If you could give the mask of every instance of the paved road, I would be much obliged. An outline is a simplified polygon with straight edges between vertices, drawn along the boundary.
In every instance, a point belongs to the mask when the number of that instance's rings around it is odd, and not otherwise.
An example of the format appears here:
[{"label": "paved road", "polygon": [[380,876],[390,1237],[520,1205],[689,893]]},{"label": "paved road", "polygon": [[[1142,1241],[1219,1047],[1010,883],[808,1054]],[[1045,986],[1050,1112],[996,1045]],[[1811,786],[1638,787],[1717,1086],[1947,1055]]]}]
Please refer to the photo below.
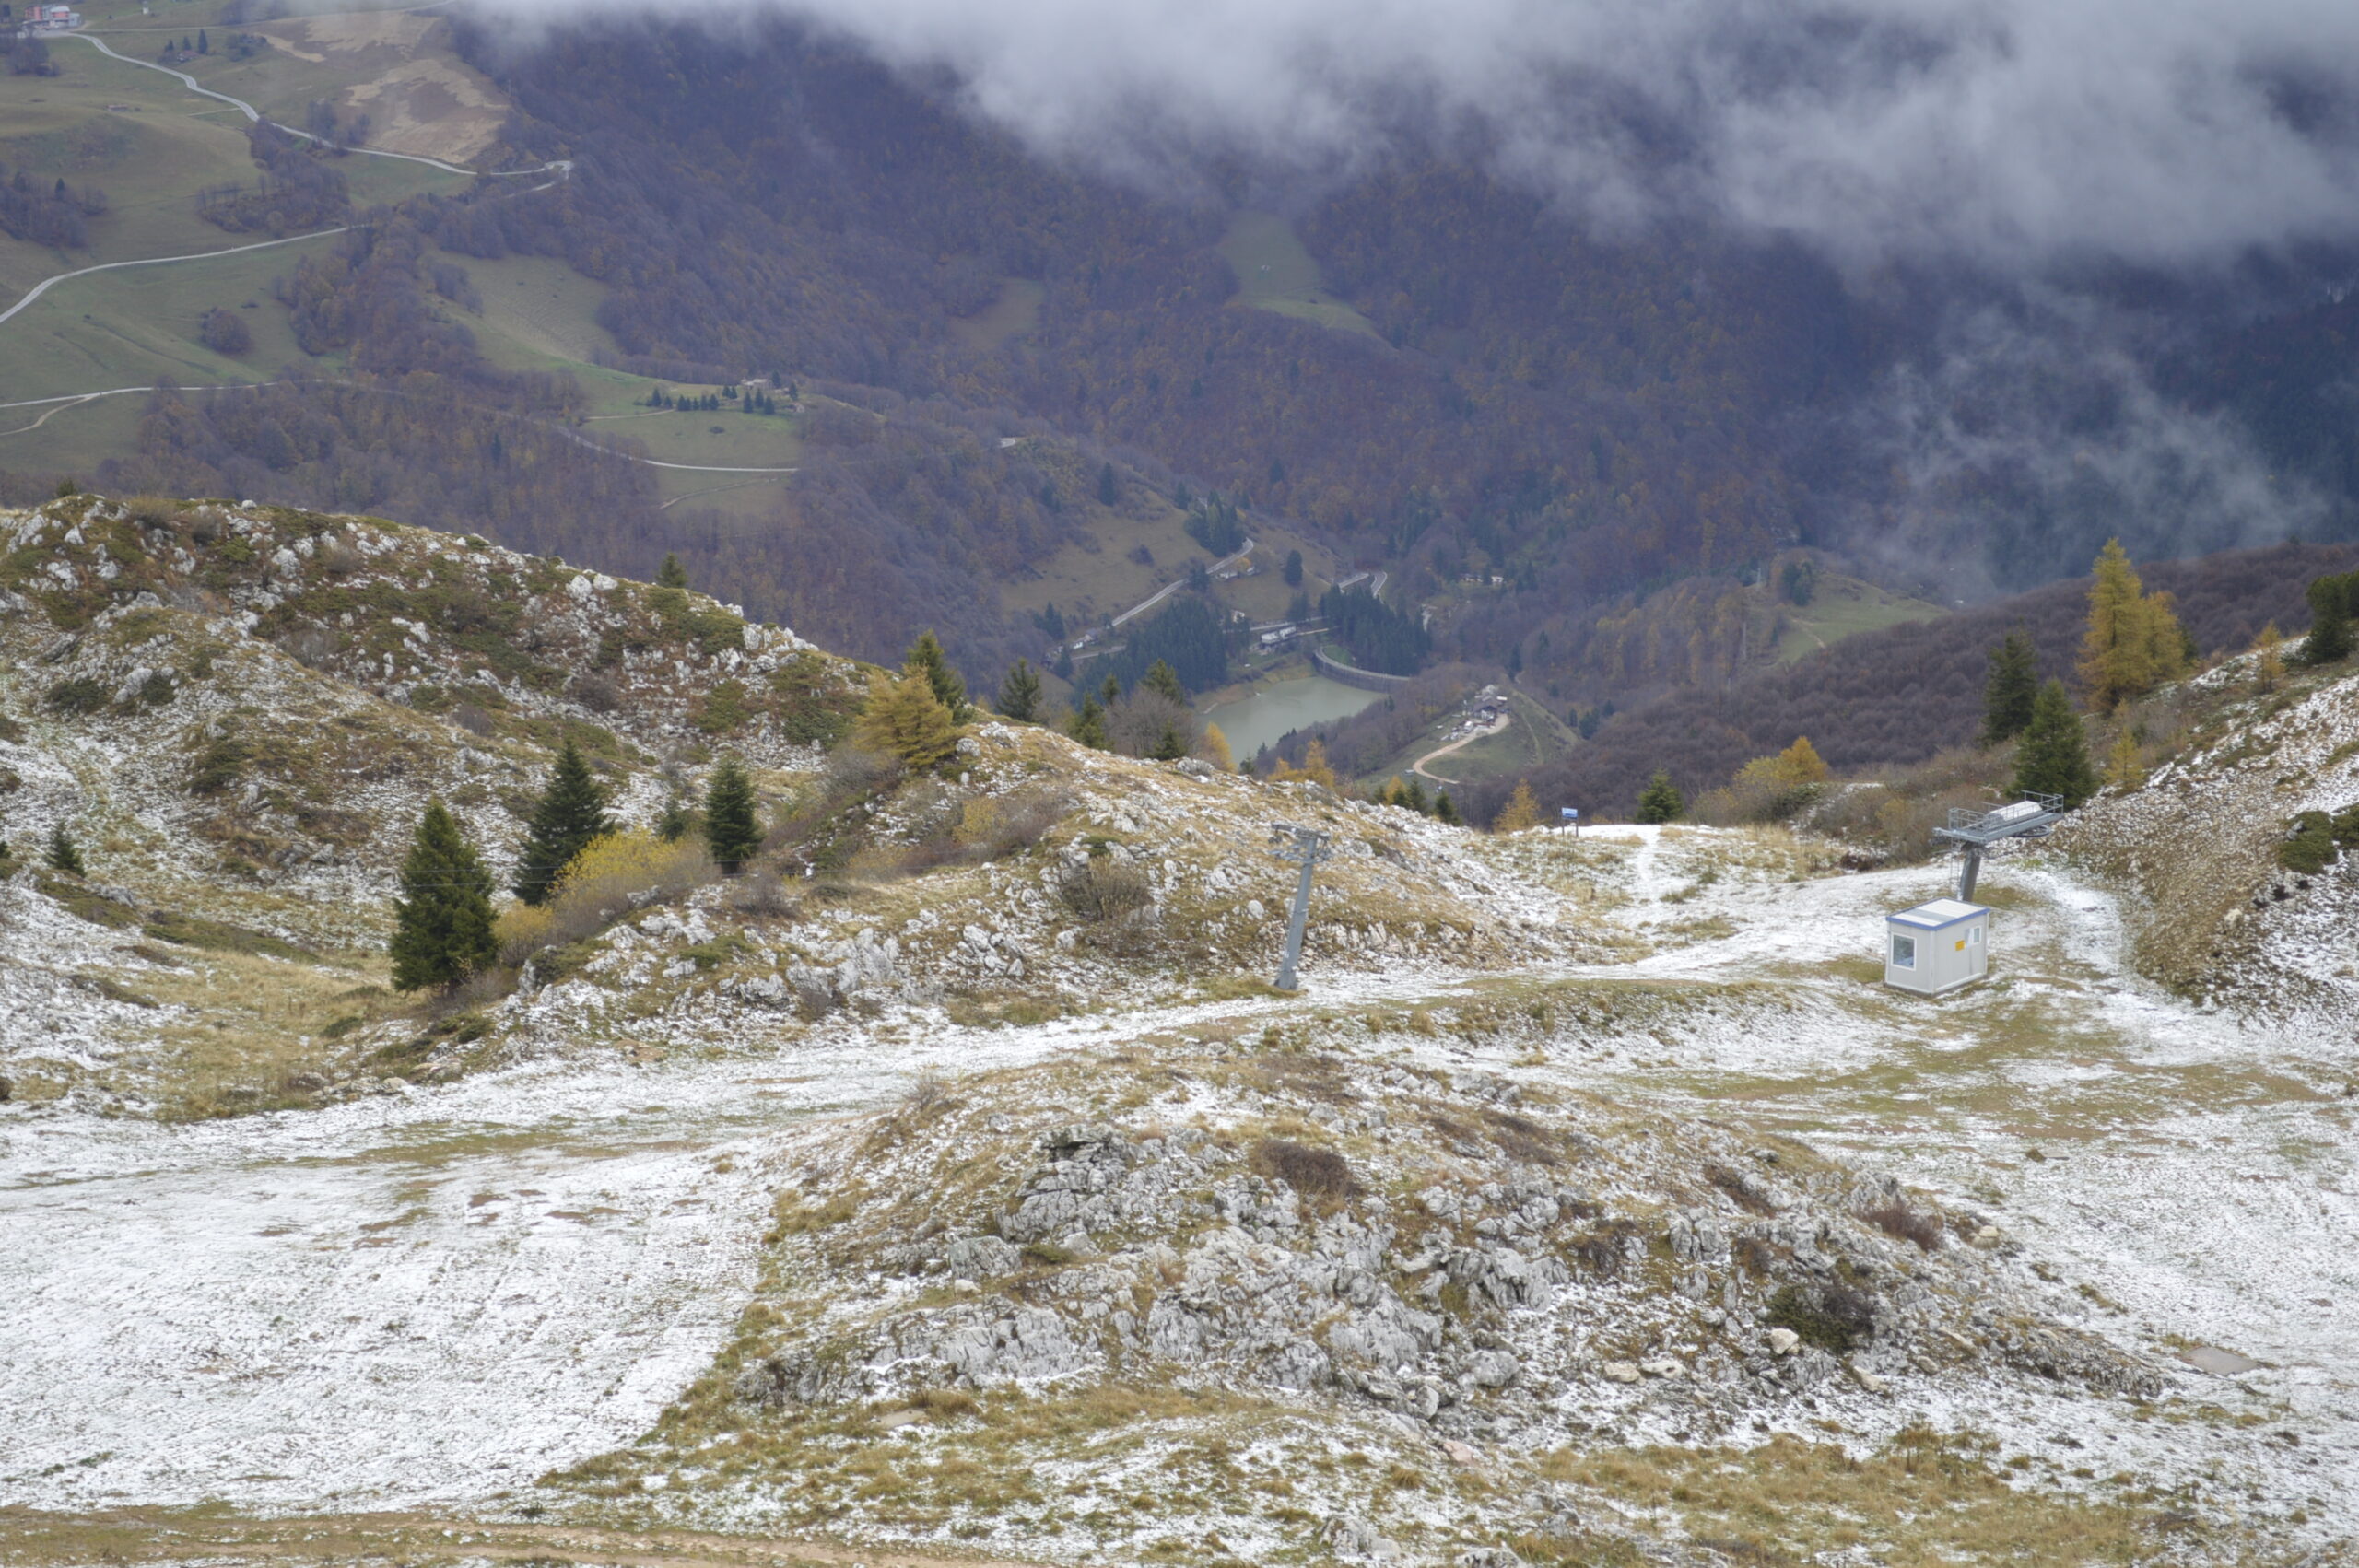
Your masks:
[{"label": "paved road", "polygon": [[1426,765],[1439,757],[1461,749],[1475,742],[1502,732],[1512,726],[1513,715],[1505,713],[1490,726],[1478,729],[1458,740],[1422,755],[1412,764],[1411,772],[1442,784],[1457,784],[1460,780],[1442,778],[1428,771]]},{"label": "paved road", "polygon": [[306,234],[230,247],[217,251],[174,256],[135,259],[102,263],[57,275],[39,282],[14,305],[0,313],[1,324],[35,302],[53,286],[78,277],[106,271],[204,259],[254,251],[347,232],[352,226],[344,225]]},{"label": "paved road", "polygon": [[[102,263],[57,275],[37,283],[23,298],[0,314],[1,324],[31,305],[56,284],[103,271],[197,260],[253,251],[347,232],[354,226],[345,225],[304,234],[177,256],[143,258]],[[119,53],[96,36],[80,33],[63,36],[80,39],[112,59],[174,77],[194,92],[234,106],[252,122],[262,123],[264,118],[251,103],[202,87],[188,74]],[[481,172],[432,158],[365,147],[351,147],[353,153],[425,164],[457,175],[476,176]],[[561,179],[571,170],[571,160],[555,160],[530,170],[502,171],[492,178],[528,177],[556,170]],[[307,133],[269,122],[280,130],[307,141],[320,140]]]},{"label": "paved road", "polygon": [[[1152,608],[1182,586],[1187,579],[1183,578],[1167,585],[1139,603],[1111,618],[1109,626],[1117,626]],[[1256,545],[1256,541],[1249,538],[1238,551],[1214,563],[1207,570],[1215,573],[1250,557]]]}]

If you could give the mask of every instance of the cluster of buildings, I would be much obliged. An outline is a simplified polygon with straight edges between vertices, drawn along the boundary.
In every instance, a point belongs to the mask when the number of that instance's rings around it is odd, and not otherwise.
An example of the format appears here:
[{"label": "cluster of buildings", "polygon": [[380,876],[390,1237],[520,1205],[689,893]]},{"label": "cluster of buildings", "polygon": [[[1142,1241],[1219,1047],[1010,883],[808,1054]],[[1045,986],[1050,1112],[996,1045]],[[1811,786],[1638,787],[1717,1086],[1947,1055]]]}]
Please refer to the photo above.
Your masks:
[{"label": "cluster of buildings", "polygon": [[35,4],[27,7],[20,30],[29,34],[70,31],[83,26],[82,15],[65,5],[50,5]]}]

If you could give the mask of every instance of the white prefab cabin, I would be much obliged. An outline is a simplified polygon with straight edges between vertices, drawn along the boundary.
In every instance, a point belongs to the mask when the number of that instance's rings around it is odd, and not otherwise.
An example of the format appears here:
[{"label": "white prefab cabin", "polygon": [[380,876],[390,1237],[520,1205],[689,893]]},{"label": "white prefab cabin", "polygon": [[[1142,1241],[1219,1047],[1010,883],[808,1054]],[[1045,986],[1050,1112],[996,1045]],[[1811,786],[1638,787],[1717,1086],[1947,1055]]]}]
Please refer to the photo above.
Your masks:
[{"label": "white prefab cabin", "polygon": [[1989,909],[1952,898],[1941,898],[1886,917],[1885,982],[1896,988],[1927,996],[1940,995],[1984,978],[1988,971]]}]

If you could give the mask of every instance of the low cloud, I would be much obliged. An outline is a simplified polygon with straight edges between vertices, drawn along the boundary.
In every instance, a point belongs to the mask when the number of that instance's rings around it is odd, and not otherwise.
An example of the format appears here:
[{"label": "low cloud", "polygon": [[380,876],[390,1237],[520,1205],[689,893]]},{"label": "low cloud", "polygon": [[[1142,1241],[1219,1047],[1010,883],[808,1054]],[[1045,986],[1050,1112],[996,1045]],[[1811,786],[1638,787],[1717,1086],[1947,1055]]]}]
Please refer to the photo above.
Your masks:
[{"label": "low cloud", "polygon": [[[1311,170],[1347,169],[1413,138],[1481,148],[1497,168],[1597,224],[1711,213],[1745,228],[1798,233],[1851,266],[1926,255],[2009,268],[2098,255],[2163,265],[2214,264],[2250,246],[2352,237],[2359,218],[2359,6],[2331,0],[745,0],[719,15],[782,14],[822,25],[906,67],[954,72],[971,110],[1057,158],[1154,179],[1215,149]],[[573,0],[494,0],[511,14],[557,20],[584,8]]]},{"label": "low cloud", "polygon": [[2273,473],[2232,416],[2190,408],[2159,392],[2137,357],[2118,346],[2130,333],[2085,299],[2045,295],[2022,310],[1977,312],[1954,324],[1931,359],[1897,368],[1853,415],[1861,453],[1897,481],[1880,516],[1853,520],[1852,537],[1897,575],[1930,578],[1950,595],[1974,599],[2083,572],[2107,538],[2118,536],[2138,558],[2173,558],[2318,534],[2329,525],[2330,508],[2304,478]]}]

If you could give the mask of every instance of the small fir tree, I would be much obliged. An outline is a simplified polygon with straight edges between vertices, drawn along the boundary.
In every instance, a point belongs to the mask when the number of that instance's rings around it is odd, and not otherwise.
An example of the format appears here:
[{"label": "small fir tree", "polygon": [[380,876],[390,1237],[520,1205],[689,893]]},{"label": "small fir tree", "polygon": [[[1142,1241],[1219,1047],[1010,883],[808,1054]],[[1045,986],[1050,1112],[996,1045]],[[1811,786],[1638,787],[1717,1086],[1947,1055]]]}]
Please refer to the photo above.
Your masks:
[{"label": "small fir tree", "polygon": [[1102,465],[1097,483],[1097,497],[1101,505],[1110,508],[1116,506],[1120,499],[1119,481],[1110,462]]},{"label": "small fir tree", "polygon": [[674,843],[686,838],[695,825],[693,812],[684,799],[675,793],[667,802],[658,817],[655,828],[657,837],[663,842]]},{"label": "small fir tree", "polygon": [[1492,832],[1499,834],[1509,834],[1523,831],[1537,825],[1539,806],[1528,782],[1520,780],[1510,798],[1492,823]]},{"label": "small fir tree", "polygon": [[2028,726],[2038,688],[2036,651],[2028,635],[2021,629],[2011,631],[1989,650],[1983,720],[1977,744],[1987,749],[2017,737]]},{"label": "small fir tree", "polygon": [[531,817],[511,890],[525,905],[546,906],[563,870],[593,839],[615,831],[616,825],[608,813],[608,793],[597,782],[574,743],[568,738]]},{"label": "small fir tree", "polygon": [[1438,821],[1449,825],[1462,825],[1462,819],[1459,811],[1447,790],[1438,790],[1434,798],[1433,815]]},{"label": "small fir tree", "polygon": [[1419,781],[1413,776],[1407,781],[1402,802],[1410,809],[1423,814],[1428,813],[1431,808]]},{"label": "small fir tree", "polygon": [[2084,726],[2060,681],[2052,680],[2042,685],[2016,755],[2013,785],[2018,794],[2048,794],[2061,797],[2068,810],[2083,802],[2095,791],[2096,780],[2087,748]]},{"label": "small fir tree", "polygon": [[742,764],[733,755],[725,755],[716,764],[709,779],[704,807],[704,832],[711,857],[725,875],[735,875],[759,850],[761,840],[752,780]]},{"label": "small fir tree", "polygon": [[1000,713],[1008,718],[1027,722],[1036,720],[1042,689],[1039,676],[1027,659],[1019,658],[1007,673],[999,692],[997,705]]},{"label": "small fir tree", "polygon": [[1168,661],[1158,659],[1154,661],[1141,680],[1140,685],[1146,689],[1159,694],[1177,703],[1184,706],[1190,701],[1190,695]]},{"label": "small fir tree", "polygon": [[880,674],[874,678],[853,735],[862,745],[895,757],[910,769],[934,768],[956,754],[957,742],[957,728],[949,713],[920,670],[897,678]]},{"label": "small fir tree", "polygon": [[1095,696],[1086,694],[1081,707],[1074,715],[1068,731],[1072,739],[1086,746],[1102,751],[1109,748],[1105,710]]},{"label": "small fir tree", "polygon": [[1176,761],[1187,755],[1188,752],[1187,743],[1174,725],[1167,724],[1148,754],[1150,759],[1161,761]]},{"label": "small fir tree", "polygon": [[1288,551],[1282,571],[1283,581],[1288,588],[1298,588],[1302,585],[1304,577],[1304,563],[1302,554],[1298,548]]},{"label": "small fir tree", "polygon": [[1100,688],[1101,702],[1109,707],[1120,700],[1123,694],[1119,675],[1109,671],[1105,677]]},{"label": "small fir tree", "polygon": [[909,652],[903,668],[910,674],[922,674],[938,702],[945,709],[954,724],[966,722],[970,715],[965,683],[951,667],[944,649],[931,629],[922,632]]},{"label": "small fir tree", "polygon": [[655,581],[658,587],[686,590],[689,585],[689,580],[684,567],[675,554],[668,551],[659,568]]},{"label": "small fir tree", "polygon": [[435,799],[424,812],[400,874],[400,896],[395,903],[395,928],[391,945],[393,988],[403,991],[452,989],[492,963],[499,953],[491,903],[493,877],[443,802]]},{"label": "small fir tree", "polygon": [[46,847],[45,860],[53,870],[76,876],[86,875],[86,865],[77,845],[64,823],[60,821],[53,825]]},{"label": "small fir tree", "polygon": [[1685,803],[1683,794],[1673,784],[1667,770],[1658,769],[1638,797],[1637,813],[1637,823],[1659,825],[1676,821],[1684,814]]}]

